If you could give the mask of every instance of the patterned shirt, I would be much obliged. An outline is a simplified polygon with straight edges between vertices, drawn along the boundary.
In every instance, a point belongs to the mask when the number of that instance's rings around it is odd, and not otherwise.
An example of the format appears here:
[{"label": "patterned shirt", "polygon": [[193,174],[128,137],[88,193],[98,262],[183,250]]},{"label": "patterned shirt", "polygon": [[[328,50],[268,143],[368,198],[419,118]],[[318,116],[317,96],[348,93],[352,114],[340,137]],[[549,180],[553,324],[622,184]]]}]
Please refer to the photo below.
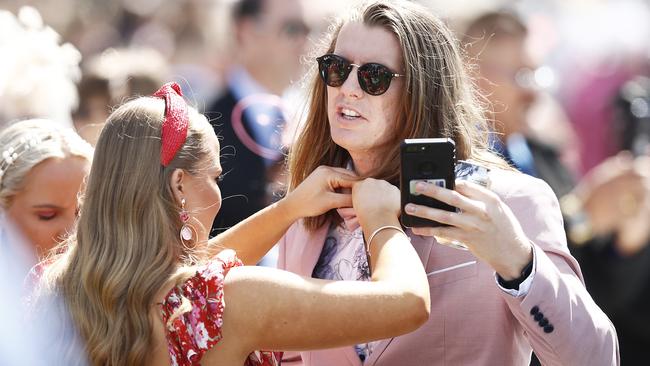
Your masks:
[{"label": "patterned shirt", "polygon": [[[320,256],[312,274],[312,278],[334,280],[370,281],[370,274],[367,254],[365,248],[362,229],[357,224],[356,228],[348,228],[344,222],[338,225],[332,224],[330,227]],[[355,350],[362,362],[370,356],[373,347],[377,342],[370,342],[355,345]]]}]

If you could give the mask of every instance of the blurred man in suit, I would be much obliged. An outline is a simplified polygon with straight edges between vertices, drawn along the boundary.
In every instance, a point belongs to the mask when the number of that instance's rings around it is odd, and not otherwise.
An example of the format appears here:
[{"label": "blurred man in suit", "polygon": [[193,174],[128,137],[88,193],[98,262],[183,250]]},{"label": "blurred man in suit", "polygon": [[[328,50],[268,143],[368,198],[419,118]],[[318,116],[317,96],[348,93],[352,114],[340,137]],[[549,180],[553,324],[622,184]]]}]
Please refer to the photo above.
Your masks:
[{"label": "blurred man in suit", "polygon": [[224,175],[220,185],[224,201],[213,227],[213,235],[241,221],[272,202],[273,189],[272,184],[283,167],[283,160],[281,134],[285,119],[281,96],[290,83],[298,78],[301,69],[300,58],[304,51],[308,29],[304,19],[303,8],[300,0],[240,0],[232,5],[232,25],[237,63],[227,73],[227,86],[220,97],[207,108],[206,113],[221,140]]}]

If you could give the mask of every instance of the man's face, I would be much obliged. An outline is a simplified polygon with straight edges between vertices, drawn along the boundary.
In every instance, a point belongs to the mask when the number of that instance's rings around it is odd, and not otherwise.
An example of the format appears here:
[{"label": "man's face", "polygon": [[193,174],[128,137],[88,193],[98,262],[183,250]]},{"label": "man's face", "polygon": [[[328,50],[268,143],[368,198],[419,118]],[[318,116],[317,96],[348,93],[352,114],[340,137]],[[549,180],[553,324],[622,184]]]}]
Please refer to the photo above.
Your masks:
[{"label": "man's face", "polygon": [[249,59],[243,61],[249,65],[253,64],[256,69],[257,73],[264,73],[263,79],[275,89],[284,89],[301,74],[300,57],[304,53],[306,41],[309,30],[305,22],[302,4],[300,0],[265,0],[262,12],[259,17],[246,21],[242,28],[241,46],[243,50],[243,56]]},{"label": "man's face", "polygon": [[[398,116],[398,107],[404,86],[404,78],[394,78],[386,92],[380,95],[370,95],[361,89],[358,79],[358,68],[356,65],[340,87],[327,87],[328,115],[331,136],[334,142],[348,151],[358,167],[360,161],[380,161],[382,156],[389,147],[395,134]],[[403,74],[403,62],[400,44],[395,35],[381,27],[371,27],[358,22],[344,24],[341,29],[333,53],[343,57],[355,64],[378,63],[387,67],[393,72]]]},{"label": "man's face", "polygon": [[524,40],[516,37],[503,37],[490,40],[487,46],[482,49],[479,59],[480,76],[478,82],[483,93],[491,102],[497,124],[497,128],[507,136],[516,132],[520,132],[524,129],[528,112],[536,97],[536,92],[530,76],[535,68],[526,51]]}]

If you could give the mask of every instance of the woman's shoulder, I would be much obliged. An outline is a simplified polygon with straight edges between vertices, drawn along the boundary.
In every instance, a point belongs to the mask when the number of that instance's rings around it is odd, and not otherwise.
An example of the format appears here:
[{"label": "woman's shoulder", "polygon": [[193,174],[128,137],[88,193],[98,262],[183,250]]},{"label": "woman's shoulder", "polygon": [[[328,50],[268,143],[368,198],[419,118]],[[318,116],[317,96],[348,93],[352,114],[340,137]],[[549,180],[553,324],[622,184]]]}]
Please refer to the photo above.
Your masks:
[{"label": "woman's shoulder", "polygon": [[223,279],[221,276],[225,275],[231,268],[244,265],[237,256],[235,251],[231,249],[224,249],[214,256],[206,263],[198,267],[196,271],[197,275],[205,279],[219,278]]},{"label": "woman's shoulder", "polygon": [[[206,352],[222,340],[223,315],[225,310],[224,287],[225,278],[229,270],[242,264],[233,250],[227,249],[218,253],[207,263],[192,269],[194,274],[171,289],[162,304],[162,316],[165,328],[169,355],[173,365],[198,365]],[[270,352],[257,351],[251,354],[244,364],[247,366],[277,366],[281,356]]]},{"label": "woman's shoulder", "polygon": [[225,309],[224,292],[224,285],[225,277],[230,269],[242,265],[233,250],[223,250],[206,263],[191,269],[194,274],[184,280],[169,291],[161,304],[162,319],[166,330],[170,356],[178,365],[195,364],[200,361],[204,354],[221,340],[221,329],[223,322],[223,314]]},{"label": "woman's shoulder", "polygon": [[189,294],[196,293],[197,290],[209,290],[223,287],[223,283],[226,276],[230,269],[238,266],[242,266],[243,264],[232,249],[225,249],[215,255],[208,261],[202,264],[196,266],[183,268],[179,270],[179,275],[177,276],[176,285],[172,287],[165,298],[165,302],[174,298],[174,294],[183,296]]}]

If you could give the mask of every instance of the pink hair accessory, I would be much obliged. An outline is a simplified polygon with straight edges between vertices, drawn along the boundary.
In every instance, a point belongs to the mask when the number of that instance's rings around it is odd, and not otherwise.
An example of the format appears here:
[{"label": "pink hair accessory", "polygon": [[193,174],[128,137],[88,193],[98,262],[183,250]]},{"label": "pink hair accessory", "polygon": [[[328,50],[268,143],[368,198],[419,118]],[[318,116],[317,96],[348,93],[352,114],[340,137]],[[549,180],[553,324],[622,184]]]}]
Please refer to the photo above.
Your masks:
[{"label": "pink hair accessory", "polygon": [[173,159],[186,140],[189,121],[187,105],[183,97],[180,86],[176,82],[171,82],[165,84],[157,91],[152,96],[165,99],[165,118],[162,125],[161,145],[161,164],[166,167]]}]

